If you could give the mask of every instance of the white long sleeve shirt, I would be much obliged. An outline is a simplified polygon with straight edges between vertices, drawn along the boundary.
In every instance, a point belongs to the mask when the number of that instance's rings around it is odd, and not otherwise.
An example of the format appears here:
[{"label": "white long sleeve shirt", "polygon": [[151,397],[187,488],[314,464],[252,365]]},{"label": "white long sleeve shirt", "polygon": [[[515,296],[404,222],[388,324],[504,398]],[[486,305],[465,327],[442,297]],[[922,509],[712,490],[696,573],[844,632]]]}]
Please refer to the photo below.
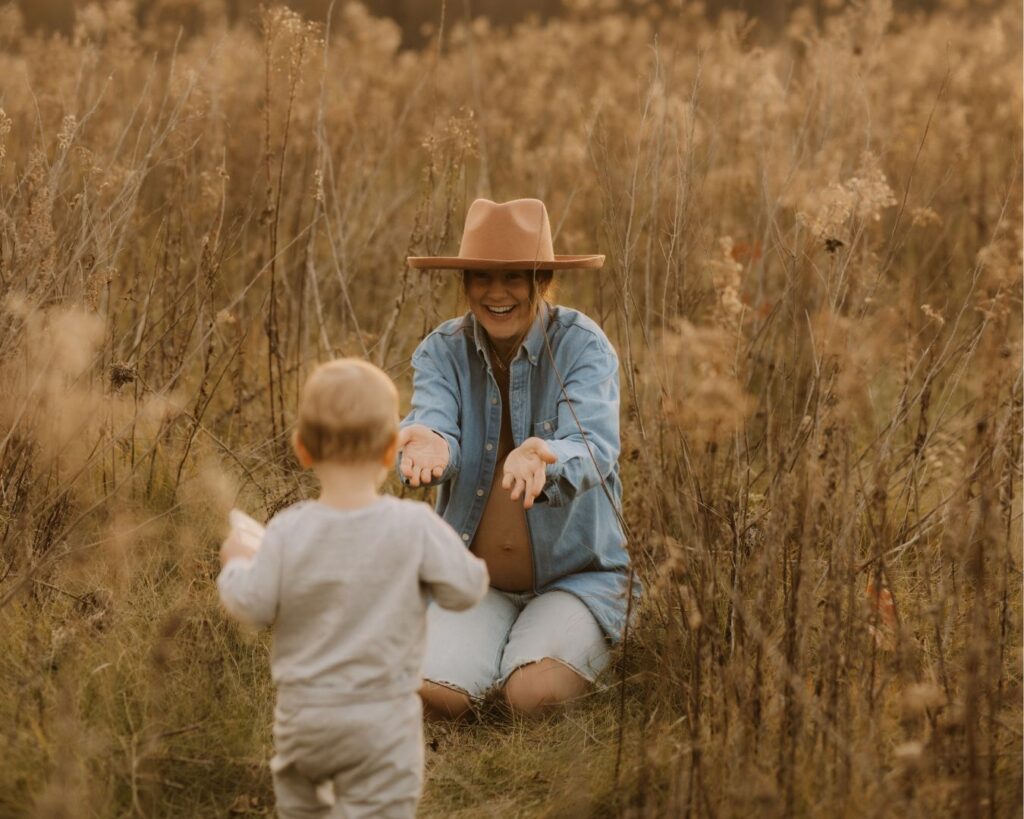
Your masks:
[{"label": "white long sleeve shirt", "polygon": [[261,547],[253,558],[232,558],[217,577],[223,606],[238,619],[253,626],[274,626],[271,674],[278,687],[279,702],[299,704],[342,704],[380,700],[415,692],[419,687],[425,636],[425,609],[431,597],[444,608],[463,610],[475,605],[487,591],[489,579],[485,564],[468,551],[456,533],[424,503],[384,496],[369,506],[354,510],[340,510],[315,501],[301,501],[278,514],[269,522]]}]

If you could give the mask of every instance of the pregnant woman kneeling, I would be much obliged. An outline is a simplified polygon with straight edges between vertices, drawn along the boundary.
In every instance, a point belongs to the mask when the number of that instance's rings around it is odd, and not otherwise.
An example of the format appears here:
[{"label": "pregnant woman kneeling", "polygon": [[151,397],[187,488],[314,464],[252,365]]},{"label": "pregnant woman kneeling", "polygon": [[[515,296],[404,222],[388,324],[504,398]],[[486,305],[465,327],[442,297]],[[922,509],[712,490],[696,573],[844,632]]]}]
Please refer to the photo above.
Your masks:
[{"label": "pregnant woman kneeling", "polygon": [[437,510],[489,568],[492,586],[479,606],[458,614],[430,605],[422,697],[429,717],[462,717],[492,688],[500,688],[514,710],[527,715],[583,694],[606,665],[625,624],[629,561],[616,511],[621,504],[618,359],[603,331],[586,315],[544,300],[555,270],[600,268],[604,256],[555,256],[547,213],[541,200],[524,199],[498,204],[480,198],[470,206],[458,257],[410,257],[413,268],[461,270],[469,313],[442,323],[420,343],[414,354],[413,405],[399,432],[401,478],[410,486],[438,485]]}]

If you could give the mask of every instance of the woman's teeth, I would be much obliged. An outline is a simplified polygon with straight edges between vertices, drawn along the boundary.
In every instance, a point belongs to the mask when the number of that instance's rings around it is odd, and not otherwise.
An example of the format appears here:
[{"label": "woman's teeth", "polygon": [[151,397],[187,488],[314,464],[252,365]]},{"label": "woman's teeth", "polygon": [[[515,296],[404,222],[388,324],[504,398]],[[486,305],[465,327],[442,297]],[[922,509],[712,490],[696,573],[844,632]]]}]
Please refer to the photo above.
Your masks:
[{"label": "woman's teeth", "polygon": [[498,315],[504,315],[510,312],[514,309],[514,305],[510,306],[500,307],[495,307],[487,306],[487,310],[493,314]]}]

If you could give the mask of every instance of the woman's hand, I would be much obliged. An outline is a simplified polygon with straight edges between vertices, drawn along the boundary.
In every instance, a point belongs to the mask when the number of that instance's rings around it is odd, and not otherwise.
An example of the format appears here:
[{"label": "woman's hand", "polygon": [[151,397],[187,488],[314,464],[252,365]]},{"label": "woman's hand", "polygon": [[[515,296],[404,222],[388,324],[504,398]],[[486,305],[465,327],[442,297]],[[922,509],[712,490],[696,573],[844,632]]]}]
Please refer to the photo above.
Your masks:
[{"label": "woman's hand", "polygon": [[398,447],[401,452],[400,471],[408,480],[410,485],[414,487],[430,483],[433,479],[441,476],[448,464],[450,455],[446,440],[425,425],[413,424],[400,430],[398,434]]},{"label": "woman's hand", "polygon": [[522,495],[525,509],[531,508],[536,497],[541,493],[546,482],[546,465],[555,463],[558,459],[543,439],[532,437],[527,439],[518,447],[510,452],[505,460],[502,487],[507,490],[511,488],[511,501],[517,501]]}]

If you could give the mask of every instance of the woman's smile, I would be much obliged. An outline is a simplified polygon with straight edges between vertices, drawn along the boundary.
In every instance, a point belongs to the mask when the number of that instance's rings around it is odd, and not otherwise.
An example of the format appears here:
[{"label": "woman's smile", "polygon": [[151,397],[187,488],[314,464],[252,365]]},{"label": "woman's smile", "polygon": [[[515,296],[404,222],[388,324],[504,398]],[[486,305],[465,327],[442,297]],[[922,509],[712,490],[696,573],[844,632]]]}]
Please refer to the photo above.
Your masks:
[{"label": "woman's smile", "polygon": [[471,310],[493,341],[511,341],[525,334],[533,319],[530,308],[530,279],[526,272],[516,270],[504,271],[474,270],[467,273],[465,283],[465,292]]},{"label": "woman's smile", "polygon": [[[516,322],[517,305],[512,305],[498,306],[484,305],[485,310],[489,315],[490,322],[501,325]],[[485,330],[489,324],[485,323]]]}]

